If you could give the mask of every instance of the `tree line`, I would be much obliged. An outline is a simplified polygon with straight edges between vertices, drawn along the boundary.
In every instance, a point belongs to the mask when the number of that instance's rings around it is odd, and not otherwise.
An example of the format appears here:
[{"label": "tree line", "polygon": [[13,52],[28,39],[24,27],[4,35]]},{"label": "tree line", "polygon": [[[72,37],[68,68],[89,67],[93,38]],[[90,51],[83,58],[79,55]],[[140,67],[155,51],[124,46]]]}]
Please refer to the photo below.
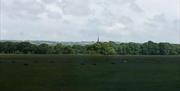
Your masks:
[{"label": "tree line", "polygon": [[157,43],[150,41],[143,43],[132,43],[134,42],[126,43],[116,43],[111,41],[109,42],[99,42],[89,45],[64,45],[60,43],[55,45],[41,44],[40,45],[29,43],[31,42],[0,42],[0,54],[83,54],[102,55],[180,55],[180,44],[161,43]]}]

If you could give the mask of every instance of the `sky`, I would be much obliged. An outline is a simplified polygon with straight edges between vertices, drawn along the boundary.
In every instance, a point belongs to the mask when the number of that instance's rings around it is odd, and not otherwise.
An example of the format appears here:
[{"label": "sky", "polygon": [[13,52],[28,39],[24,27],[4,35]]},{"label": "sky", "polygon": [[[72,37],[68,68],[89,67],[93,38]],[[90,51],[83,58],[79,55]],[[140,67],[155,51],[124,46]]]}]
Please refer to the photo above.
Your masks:
[{"label": "sky", "polygon": [[101,41],[108,41],[131,42],[145,42],[150,40],[156,42],[161,42],[180,43],[180,0],[0,0],[0,38],[3,40],[38,40],[61,41],[96,41],[99,34]]}]

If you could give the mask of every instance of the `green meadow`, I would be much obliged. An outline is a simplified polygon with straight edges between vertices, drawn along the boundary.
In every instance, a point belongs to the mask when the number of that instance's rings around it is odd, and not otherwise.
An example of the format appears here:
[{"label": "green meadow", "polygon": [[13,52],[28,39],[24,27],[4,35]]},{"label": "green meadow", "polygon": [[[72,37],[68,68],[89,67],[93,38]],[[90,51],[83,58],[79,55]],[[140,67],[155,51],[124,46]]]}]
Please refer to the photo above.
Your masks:
[{"label": "green meadow", "polygon": [[109,56],[77,55],[0,55],[0,91],[180,91],[180,56]]}]

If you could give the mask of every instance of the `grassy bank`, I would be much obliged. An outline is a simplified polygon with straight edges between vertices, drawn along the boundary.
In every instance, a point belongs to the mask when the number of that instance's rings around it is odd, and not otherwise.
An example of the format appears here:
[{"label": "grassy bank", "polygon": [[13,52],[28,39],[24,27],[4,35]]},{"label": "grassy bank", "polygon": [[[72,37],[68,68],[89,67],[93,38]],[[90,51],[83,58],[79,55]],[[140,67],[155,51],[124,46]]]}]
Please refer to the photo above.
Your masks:
[{"label": "grassy bank", "polygon": [[0,90],[3,91],[180,91],[180,56],[101,56],[79,55],[0,55]]}]

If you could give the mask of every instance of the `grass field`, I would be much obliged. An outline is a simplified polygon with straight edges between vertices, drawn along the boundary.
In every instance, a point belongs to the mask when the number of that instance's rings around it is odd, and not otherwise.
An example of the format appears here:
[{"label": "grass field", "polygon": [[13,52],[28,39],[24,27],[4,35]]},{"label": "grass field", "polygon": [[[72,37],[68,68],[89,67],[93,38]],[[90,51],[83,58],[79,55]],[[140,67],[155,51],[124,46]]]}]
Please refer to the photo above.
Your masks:
[{"label": "grass field", "polygon": [[99,56],[77,55],[0,55],[0,91],[180,91],[180,56]]}]

